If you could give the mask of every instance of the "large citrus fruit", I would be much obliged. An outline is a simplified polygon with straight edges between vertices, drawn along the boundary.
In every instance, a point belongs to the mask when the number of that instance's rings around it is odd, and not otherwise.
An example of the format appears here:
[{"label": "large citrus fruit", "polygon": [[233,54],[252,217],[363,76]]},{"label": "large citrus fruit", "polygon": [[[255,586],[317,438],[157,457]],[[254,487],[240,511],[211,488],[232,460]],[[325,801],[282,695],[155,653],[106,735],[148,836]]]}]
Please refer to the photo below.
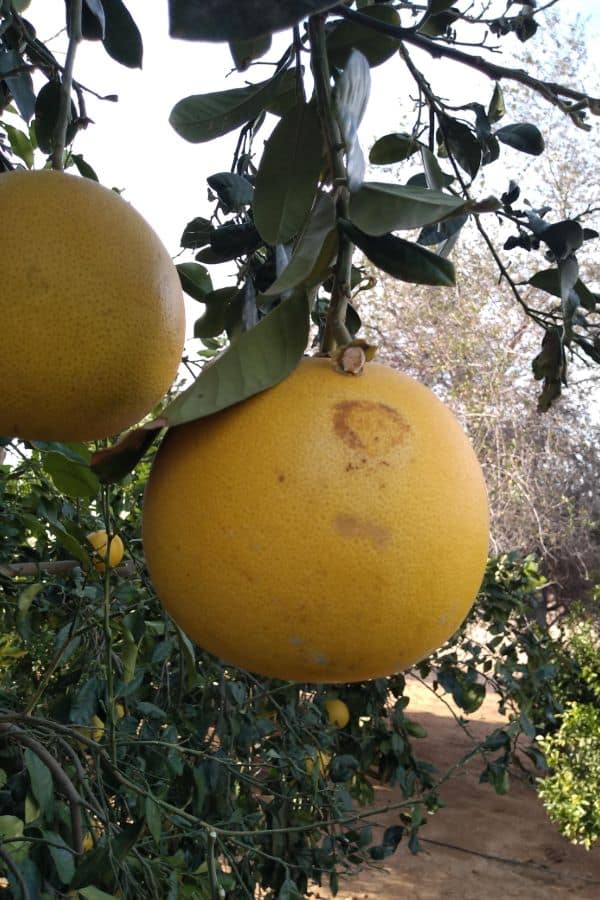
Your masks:
[{"label": "large citrus fruit", "polygon": [[235,407],[170,431],[155,459],[144,498],[143,531],[146,558],[157,593],[172,616],[202,647],[231,663],[265,675],[302,681],[327,682],[361,680],[398,672],[436,649],[461,624],[478,590],[484,570],[488,544],[488,508],[482,472],[470,444],[451,412],[426,387],[384,366],[370,363],[361,377],[337,374],[327,359],[307,359],[281,384]]},{"label": "large citrus fruit", "polygon": [[0,405],[0,435],[46,440],[75,441],[108,437],[139,421],[165,393],[174,378],[181,355],[185,328],[183,299],[177,272],[164,246],[145,220],[119,195],[90,180],[50,170],[28,172],[19,170],[0,175],[0,206],[3,226],[0,247],[0,358],[2,362],[2,401]]}]

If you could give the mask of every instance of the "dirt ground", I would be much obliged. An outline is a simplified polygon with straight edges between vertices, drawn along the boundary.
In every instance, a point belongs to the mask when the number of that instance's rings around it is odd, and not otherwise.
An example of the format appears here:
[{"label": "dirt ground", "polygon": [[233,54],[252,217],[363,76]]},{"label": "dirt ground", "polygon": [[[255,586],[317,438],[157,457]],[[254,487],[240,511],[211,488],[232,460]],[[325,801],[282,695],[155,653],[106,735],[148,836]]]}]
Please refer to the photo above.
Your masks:
[{"label": "dirt ground", "polygon": [[[385,861],[384,868],[366,870],[357,878],[340,884],[337,900],[440,900],[505,900],[510,897],[528,900],[600,900],[600,845],[591,851],[571,845],[550,821],[531,787],[514,779],[508,795],[498,796],[489,784],[478,784],[482,766],[480,759],[476,758],[444,786],[441,795],[448,805],[429,820],[421,831],[423,851],[414,857],[403,842],[394,855]],[[428,737],[419,742],[420,757],[432,761],[443,772],[470,749],[469,739],[455,723],[451,714],[430,691],[413,681],[408,688],[411,698],[408,714],[427,729]],[[471,718],[471,732],[479,739],[503,721],[491,696]],[[401,800],[399,793],[392,788],[378,788],[377,807]],[[397,814],[392,812],[377,818],[382,827],[398,823]],[[329,898],[330,894],[321,889],[314,897]]]}]

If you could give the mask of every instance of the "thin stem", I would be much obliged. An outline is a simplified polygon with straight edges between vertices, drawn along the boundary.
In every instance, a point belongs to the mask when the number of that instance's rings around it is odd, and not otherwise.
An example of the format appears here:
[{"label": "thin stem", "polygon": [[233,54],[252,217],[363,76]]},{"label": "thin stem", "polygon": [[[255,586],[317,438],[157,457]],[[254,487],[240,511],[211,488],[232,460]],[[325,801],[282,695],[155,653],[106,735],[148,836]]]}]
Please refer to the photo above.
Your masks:
[{"label": "thin stem", "polygon": [[70,35],[61,85],[60,103],[56,128],[54,135],[54,146],[52,156],[52,168],[59,171],[64,169],[64,155],[67,131],[71,112],[71,94],[73,82],[74,61],[78,45],[82,38],[81,26],[82,8],[82,0],[70,0]]},{"label": "thin stem", "polygon": [[113,660],[113,640],[111,622],[111,580],[110,549],[113,536],[110,518],[109,486],[105,484],[102,488],[102,506],[105,529],[107,533],[107,537],[103,584],[103,626],[105,642],[106,660],[107,708],[107,723],[108,727],[111,759],[116,766],[116,739],[115,716]]},{"label": "thin stem", "polygon": [[217,833],[213,830],[208,831],[208,845],[207,860],[209,881],[212,898],[212,900],[219,900],[219,888],[216,868],[215,851],[215,846],[217,839]]},{"label": "thin stem", "polygon": [[[405,28],[388,24],[342,6],[337,6],[332,11],[343,18],[352,20],[373,30],[396,37],[425,51],[435,58],[447,58],[475,69],[494,81],[509,80],[519,83],[543,96],[546,101],[556,106],[563,112],[569,115],[577,126],[589,131],[591,127],[584,123],[577,114],[587,107],[593,115],[600,115],[600,98],[594,98],[585,93],[554,82],[547,82],[536,78],[524,70],[498,65],[483,58],[466,53],[439,41],[435,41],[417,32],[412,28]],[[575,102],[571,105],[565,102],[564,98]]]},{"label": "thin stem", "polygon": [[[317,14],[309,19],[309,30],[311,53],[311,64],[315,85],[317,108],[325,140],[330,176],[336,191],[336,209],[338,219],[347,219],[349,214],[349,194],[347,186],[347,175],[344,160],[344,146],[333,108],[331,93],[331,78],[327,54],[324,25],[325,17]],[[322,340],[321,350],[327,353],[350,342],[350,336],[345,324],[348,302],[350,296],[351,268],[354,246],[341,231],[339,237],[338,257],[334,270],[332,293]]]}]

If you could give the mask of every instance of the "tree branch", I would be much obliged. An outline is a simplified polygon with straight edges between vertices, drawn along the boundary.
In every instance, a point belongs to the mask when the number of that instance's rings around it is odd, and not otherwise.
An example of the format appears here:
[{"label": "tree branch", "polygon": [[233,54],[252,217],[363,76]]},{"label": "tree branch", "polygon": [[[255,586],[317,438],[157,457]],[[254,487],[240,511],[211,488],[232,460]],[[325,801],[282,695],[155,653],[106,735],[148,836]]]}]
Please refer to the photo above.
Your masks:
[{"label": "tree branch", "polygon": [[[521,84],[544,97],[547,101],[571,117],[575,125],[585,130],[591,130],[578,113],[587,108],[592,115],[600,115],[600,98],[594,98],[585,93],[554,82],[547,82],[536,78],[524,70],[498,65],[479,56],[475,56],[429,38],[413,30],[388,24],[342,6],[338,6],[332,10],[341,17],[355,22],[376,31],[396,37],[425,51],[435,58],[447,58],[472,68],[494,81],[510,80]],[[566,103],[563,97],[574,102],[572,104]]]}]

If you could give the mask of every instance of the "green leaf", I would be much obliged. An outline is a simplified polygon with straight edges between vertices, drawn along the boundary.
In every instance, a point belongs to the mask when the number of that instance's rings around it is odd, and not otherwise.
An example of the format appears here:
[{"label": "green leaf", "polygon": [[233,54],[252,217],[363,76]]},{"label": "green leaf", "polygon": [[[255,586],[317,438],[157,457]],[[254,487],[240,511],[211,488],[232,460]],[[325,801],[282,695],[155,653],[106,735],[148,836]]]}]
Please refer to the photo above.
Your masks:
[{"label": "green leaf", "polygon": [[21,638],[26,641],[30,640],[32,633],[29,617],[29,611],[34,599],[40,592],[44,590],[45,585],[38,583],[28,585],[21,591],[18,601],[16,621],[16,629]]},{"label": "green leaf", "polygon": [[247,40],[258,36],[288,28],[305,18],[337,5],[337,0],[279,0],[275,3],[271,0],[193,0],[169,0],[169,32],[172,37],[203,41],[216,41]]},{"label": "green leaf", "polygon": [[577,221],[567,219],[550,225],[541,231],[539,235],[540,239],[548,246],[557,260],[563,260],[580,248],[583,243],[584,237],[582,226]]},{"label": "green leaf", "polygon": [[450,8],[453,4],[455,0],[428,0],[428,12],[433,15],[446,10]]},{"label": "green leaf", "polygon": [[5,74],[26,66],[24,59],[14,50],[7,50],[0,53],[0,79],[4,80],[10,92],[23,119],[29,123],[35,111],[36,99],[32,78],[28,71],[9,76]]},{"label": "green leaf", "polygon": [[12,152],[22,160],[29,169],[33,168],[34,160],[34,150],[29,136],[15,127],[3,122],[2,127],[8,137]]},{"label": "green leaf", "polygon": [[446,183],[446,177],[441,168],[436,157],[426,146],[421,145],[421,154],[427,187],[432,190],[441,191]]},{"label": "green leaf", "polygon": [[281,887],[277,895],[277,900],[302,900],[303,896],[295,882],[290,878],[286,878]]},{"label": "green leaf", "polygon": [[341,225],[350,238],[374,265],[396,278],[412,283],[442,286],[453,286],[455,282],[455,271],[452,263],[418,245],[388,234],[376,237],[365,234],[349,222],[342,222]]},{"label": "green leaf", "polygon": [[506,111],[504,96],[500,83],[496,82],[492,96],[488,107],[487,116],[489,122],[493,124],[499,121],[504,115]]},{"label": "green leaf", "polygon": [[87,162],[81,154],[75,154],[71,153],[71,158],[80,175],[94,181],[98,182],[99,180],[95,171]]},{"label": "green leaf", "polygon": [[157,437],[162,427],[159,420],[158,424],[153,422],[135,429],[127,433],[118,443],[94,453],[91,462],[91,467],[102,483],[116,483],[123,479],[139,462]]},{"label": "green leaf", "polygon": [[85,444],[81,443],[65,443],[37,441],[30,441],[32,447],[43,452],[50,452],[62,454],[67,460],[87,466],[91,458],[91,453]]},{"label": "green leaf", "polygon": [[[366,58],[371,67],[376,67],[384,62],[397,52],[400,42],[399,38],[380,33],[367,26],[354,21],[342,20],[334,25],[328,33],[326,42],[327,52],[331,65],[343,70],[353,49],[359,50]],[[386,4],[374,4],[364,9],[363,14],[375,20],[389,25],[400,26],[400,18],[396,9]]]},{"label": "green leaf", "polygon": [[335,257],[337,249],[336,212],[335,204],[330,194],[321,194],[318,199],[302,232],[299,237],[288,264],[275,281],[264,293],[268,296],[276,296],[301,284],[309,288],[317,285]]},{"label": "green leaf", "polygon": [[463,199],[438,191],[389,183],[367,182],[350,198],[350,219],[356,226],[368,235],[383,235],[389,232],[401,229],[408,230],[435,223],[455,213],[464,206]]},{"label": "green leaf", "polygon": [[519,151],[532,155],[539,155],[544,152],[545,146],[544,139],[540,131],[535,125],[528,123],[519,123],[505,126],[495,131],[495,137],[503,143]]},{"label": "green leaf", "polygon": [[464,123],[447,115],[442,115],[440,122],[440,128],[437,135],[439,144],[445,147],[446,152],[454,157],[457,162],[473,179],[477,173],[481,164],[482,154],[482,148],[470,127]]},{"label": "green leaf", "polygon": [[213,229],[211,222],[207,219],[203,217],[196,217],[187,224],[181,237],[180,244],[183,248],[190,249],[197,249],[205,246],[210,243],[210,239]]},{"label": "green leaf", "polygon": [[171,403],[164,411],[164,417],[171,427],[206,416],[237,403],[274,385],[284,378],[295,368],[307,345],[309,322],[307,297],[304,292],[298,291],[266,316],[253,328],[242,333],[226,351],[202,371],[195,383]]},{"label": "green leaf", "polygon": [[[60,83],[56,81],[48,81],[39,91],[36,99],[34,124],[36,140],[40,150],[44,153],[51,154],[54,146],[54,136],[58,119],[62,89]],[[75,104],[71,101],[69,124],[67,128],[66,141],[67,145],[71,143],[75,136],[78,127],[73,123],[77,115]]]},{"label": "green leaf", "polygon": [[239,224],[231,222],[216,229],[212,232],[210,244],[211,248],[223,261],[227,261],[251,254],[264,243],[256,227],[250,221]]},{"label": "green leaf", "polygon": [[141,35],[135,22],[122,0],[102,0],[106,19],[106,31],[103,41],[103,45],[107,53],[120,64],[130,68],[141,68],[143,59],[143,44]]},{"label": "green leaf", "polygon": [[207,178],[207,182],[210,187],[218,197],[226,213],[235,212],[239,212],[252,203],[254,188],[247,179],[234,173],[226,172],[218,173]]},{"label": "green leaf", "polygon": [[117,900],[116,895],[107,893],[94,886],[87,886],[79,889],[78,894],[86,900]]},{"label": "green leaf", "polygon": [[30,780],[32,792],[35,799],[39,805],[42,814],[48,814],[52,808],[54,791],[52,776],[47,766],[32,749],[26,748],[24,752],[24,761]]},{"label": "green leaf", "polygon": [[4,844],[5,851],[15,863],[23,863],[26,859],[29,851],[30,843],[26,841],[20,841],[12,843],[4,843],[3,838],[19,838],[23,836],[25,824],[21,819],[11,815],[0,815],[0,844]]},{"label": "green leaf", "polygon": [[296,76],[294,71],[285,70],[268,80],[244,87],[201,95],[192,95],[181,100],[174,106],[169,118],[170,124],[181,137],[193,143],[206,142],[229,132],[254,119],[270,103],[291,89],[296,90]]},{"label": "green leaf", "polygon": [[197,319],[194,325],[194,337],[199,339],[214,337],[222,334],[226,327],[227,308],[239,291],[234,287],[218,289],[205,296],[204,301],[207,307],[203,315]]},{"label": "green leaf", "polygon": [[44,470],[51,478],[58,491],[71,497],[86,499],[93,499],[98,493],[100,486],[98,478],[87,465],[82,465],[73,461],[58,453],[47,453],[44,458],[43,463]]},{"label": "green leaf", "polygon": [[48,850],[55,866],[59,880],[64,884],[69,884],[75,872],[75,861],[73,852],[59,833],[49,830],[42,830],[42,834],[44,838],[48,843]]},{"label": "green leaf", "polygon": [[450,4],[444,4],[441,11],[428,16],[418,30],[423,34],[433,37],[445,34],[447,30],[456,20],[460,14],[458,10],[452,8]]},{"label": "green leaf", "polygon": [[285,244],[298,233],[305,221],[314,201],[322,163],[322,136],[315,104],[298,103],[294,108],[284,115],[267,141],[257,174],[253,207],[256,226],[265,241],[272,244]]},{"label": "green leaf", "polygon": [[146,796],[144,803],[144,813],[147,826],[157,846],[159,846],[162,832],[160,808],[151,796]]},{"label": "green leaf", "polygon": [[[556,297],[561,297],[561,292],[560,279],[558,269],[552,268],[535,273],[528,282],[531,286],[544,291]],[[594,311],[596,308],[596,298],[593,292],[589,290],[579,278],[573,288],[580,305],[589,311]]]},{"label": "green leaf", "polygon": [[246,71],[253,61],[262,57],[268,52],[271,46],[271,37],[268,33],[254,38],[237,40],[233,40],[229,43],[231,55],[237,70],[241,72]]},{"label": "green leaf", "polygon": [[[407,186],[416,186],[425,188],[430,186],[426,174],[424,173],[417,173],[409,178],[407,182]],[[442,172],[443,180],[443,187],[448,187],[455,181],[455,177],[444,172]]]},{"label": "green leaf", "polygon": [[211,277],[205,267],[197,263],[187,262],[189,263],[181,263],[176,266],[180,279],[182,288],[184,292],[194,299],[200,302],[204,302],[204,297],[213,290]]},{"label": "green leaf", "polygon": [[[87,40],[102,40],[105,32],[105,15],[101,0],[83,0],[82,7],[81,25],[82,37]],[[71,35],[71,8],[68,4],[67,9],[67,30],[69,35]]]},{"label": "green leaf", "polygon": [[387,165],[396,163],[405,160],[414,154],[421,147],[421,142],[416,139],[409,133],[390,133],[378,139],[372,147],[369,154],[369,161],[375,165]]}]

